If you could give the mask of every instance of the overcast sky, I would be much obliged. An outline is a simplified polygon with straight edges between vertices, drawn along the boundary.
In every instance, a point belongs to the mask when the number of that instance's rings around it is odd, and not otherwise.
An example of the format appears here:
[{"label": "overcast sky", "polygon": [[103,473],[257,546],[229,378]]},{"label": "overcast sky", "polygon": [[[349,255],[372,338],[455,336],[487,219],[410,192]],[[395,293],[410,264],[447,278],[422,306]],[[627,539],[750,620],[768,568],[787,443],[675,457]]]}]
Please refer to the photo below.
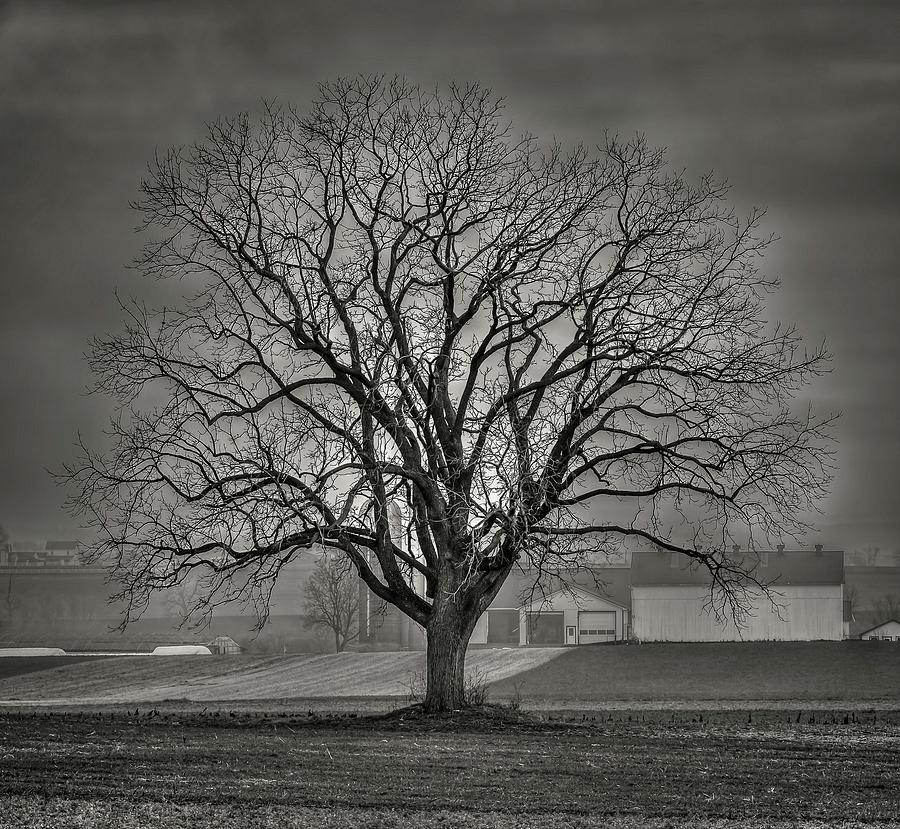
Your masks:
[{"label": "overcast sky", "polygon": [[10,2],[0,9],[0,436],[0,521],[15,540],[76,535],[47,469],[73,457],[76,432],[96,438],[109,414],[108,401],[83,395],[89,378],[82,356],[91,337],[116,328],[121,320],[113,293],[145,296],[154,290],[126,267],[139,245],[128,204],[155,149],[195,141],[215,116],[258,107],[263,96],[302,106],[314,95],[316,81],[362,72],[399,73],[426,86],[451,80],[482,82],[507,98],[507,113],[520,129],[569,142],[601,140],[605,129],[628,135],[640,130],[652,144],[667,147],[672,165],[698,175],[711,168],[730,179],[738,207],[767,206],[766,228],[782,237],[767,258],[766,270],[783,278],[784,288],[773,303],[773,316],[798,325],[812,346],[825,338],[834,355],[833,372],[808,392],[820,410],[841,410],[837,477],[815,538],[830,548],[900,547],[900,137],[900,4],[893,2],[582,2],[256,2],[252,3],[70,2]]}]

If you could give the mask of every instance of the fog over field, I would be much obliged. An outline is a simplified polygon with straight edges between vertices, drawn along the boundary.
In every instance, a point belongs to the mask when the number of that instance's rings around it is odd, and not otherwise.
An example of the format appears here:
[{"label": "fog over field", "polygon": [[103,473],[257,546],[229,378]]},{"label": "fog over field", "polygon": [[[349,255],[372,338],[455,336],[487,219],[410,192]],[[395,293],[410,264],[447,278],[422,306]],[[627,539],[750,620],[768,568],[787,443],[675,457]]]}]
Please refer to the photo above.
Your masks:
[{"label": "fog over field", "polygon": [[536,2],[436,5],[351,3],[149,4],[134,1],[111,4],[7,2],[0,13],[0,174],[0,216],[6,241],[0,288],[1,399],[0,422],[0,521],[15,541],[73,537],[79,529],[61,508],[63,496],[45,472],[72,457],[76,432],[96,440],[110,411],[106,400],[82,395],[90,380],[81,357],[90,338],[117,328],[122,318],[112,292],[159,301],[172,298],[172,288],[147,283],[125,267],[138,250],[129,203],[155,151],[200,138],[205,122],[243,109],[257,110],[263,97],[304,107],[319,81],[363,72],[402,73],[426,87],[451,80],[485,83],[507,98],[507,112],[518,128],[567,142],[598,142],[607,130],[627,136],[641,131],[652,145],[667,146],[671,165],[696,176],[711,168],[730,179],[738,207],[767,206],[766,231],[780,235],[764,266],[785,283],[772,305],[772,315],[797,325],[811,346],[825,340],[834,355],[833,371],[808,391],[818,408],[844,412],[838,427],[835,482],[814,538],[832,549],[900,545],[898,406],[898,284],[893,271],[900,252],[897,155],[900,9],[884,2],[714,3],[571,3],[559,8]]}]

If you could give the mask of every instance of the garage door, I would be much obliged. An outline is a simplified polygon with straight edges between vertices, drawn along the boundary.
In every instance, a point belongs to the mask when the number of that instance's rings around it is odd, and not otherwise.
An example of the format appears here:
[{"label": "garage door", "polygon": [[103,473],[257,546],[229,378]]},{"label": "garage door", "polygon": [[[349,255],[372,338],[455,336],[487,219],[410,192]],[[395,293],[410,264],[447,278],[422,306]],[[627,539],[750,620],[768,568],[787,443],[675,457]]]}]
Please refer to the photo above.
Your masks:
[{"label": "garage door", "polygon": [[518,645],[520,641],[519,632],[519,624],[520,618],[518,609],[490,609],[488,613],[488,629],[487,640],[488,644],[511,644]]},{"label": "garage door", "polygon": [[530,645],[560,645],[564,643],[564,612],[552,611],[530,612],[526,614],[527,630],[527,640]]},{"label": "garage door", "polygon": [[579,644],[588,644],[602,642],[614,641],[616,637],[616,611],[581,611],[579,615]]}]

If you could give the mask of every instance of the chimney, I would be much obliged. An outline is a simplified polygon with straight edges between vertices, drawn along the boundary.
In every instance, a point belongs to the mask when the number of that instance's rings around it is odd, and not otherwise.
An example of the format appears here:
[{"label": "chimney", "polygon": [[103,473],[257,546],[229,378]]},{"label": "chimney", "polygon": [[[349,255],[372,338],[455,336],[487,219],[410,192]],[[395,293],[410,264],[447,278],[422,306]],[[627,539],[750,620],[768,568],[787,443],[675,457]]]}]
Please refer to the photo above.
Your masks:
[{"label": "chimney", "polygon": [[777,552],[779,555],[783,555],[785,549],[785,545],[783,544],[778,544],[776,547]]},{"label": "chimney", "polygon": [[823,545],[821,544],[816,544],[815,547],[815,551],[817,555],[821,555],[821,554],[823,550]]}]

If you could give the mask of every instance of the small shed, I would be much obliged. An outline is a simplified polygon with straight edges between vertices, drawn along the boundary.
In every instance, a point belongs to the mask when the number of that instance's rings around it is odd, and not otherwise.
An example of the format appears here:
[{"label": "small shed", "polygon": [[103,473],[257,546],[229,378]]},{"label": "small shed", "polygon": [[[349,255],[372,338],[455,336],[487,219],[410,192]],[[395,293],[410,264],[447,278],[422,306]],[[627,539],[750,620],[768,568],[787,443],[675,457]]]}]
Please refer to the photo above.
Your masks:
[{"label": "small shed", "polygon": [[873,641],[876,640],[900,642],[900,621],[895,619],[891,619],[860,633],[860,639]]},{"label": "small shed", "polygon": [[224,635],[220,635],[207,645],[211,652],[218,655],[232,655],[241,653],[241,648],[239,644],[229,636]]}]

